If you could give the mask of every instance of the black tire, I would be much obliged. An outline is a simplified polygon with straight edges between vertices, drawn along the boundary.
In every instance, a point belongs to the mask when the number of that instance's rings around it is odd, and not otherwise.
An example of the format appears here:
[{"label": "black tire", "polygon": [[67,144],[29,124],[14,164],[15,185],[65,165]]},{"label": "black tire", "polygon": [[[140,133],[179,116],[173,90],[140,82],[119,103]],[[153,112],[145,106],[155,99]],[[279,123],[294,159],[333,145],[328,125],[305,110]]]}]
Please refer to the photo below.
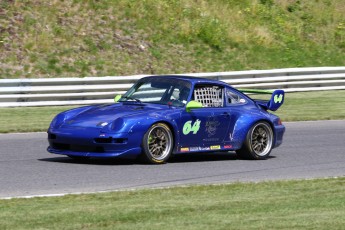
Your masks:
[{"label": "black tire", "polygon": [[145,162],[155,164],[159,164],[166,163],[170,156],[173,150],[173,137],[172,133],[170,129],[166,124],[162,123],[156,123],[151,126],[145,134],[142,141],[142,147],[143,149],[142,158]]},{"label": "black tire", "polygon": [[271,126],[266,122],[260,121],[262,122],[258,122],[251,127],[246,136],[246,139],[241,148],[241,149],[237,150],[236,152],[239,157],[244,159],[259,160],[267,159],[272,149],[274,136]]}]

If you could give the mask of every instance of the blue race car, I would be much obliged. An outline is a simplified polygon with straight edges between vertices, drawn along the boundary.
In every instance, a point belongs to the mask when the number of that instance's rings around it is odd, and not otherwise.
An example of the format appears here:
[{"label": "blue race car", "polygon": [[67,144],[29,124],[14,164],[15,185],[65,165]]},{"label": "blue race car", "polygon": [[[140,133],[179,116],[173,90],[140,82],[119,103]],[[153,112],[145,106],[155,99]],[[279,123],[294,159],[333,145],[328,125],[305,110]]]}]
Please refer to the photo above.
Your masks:
[{"label": "blue race car", "polygon": [[72,158],[83,159],[91,157],[106,158],[112,157],[141,158],[149,163],[166,163],[172,154],[188,154],[195,152],[236,151],[239,157],[247,159],[267,159],[272,149],[281,145],[285,129],[279,117],[266,111],[269,110],[276,111],[284,103],[284,90],[277,90],[273,92],[270,100],[253,100],[245,94],[223,82],[209,79],[181,76],[152,76],[143,78],[133,85],[123,96],[117,95],[113,104],[94,105],[77,108],[60,113],[53,119],[48,130],[48,136],[49,146],[47,150],[51,153],[66,155]]}]

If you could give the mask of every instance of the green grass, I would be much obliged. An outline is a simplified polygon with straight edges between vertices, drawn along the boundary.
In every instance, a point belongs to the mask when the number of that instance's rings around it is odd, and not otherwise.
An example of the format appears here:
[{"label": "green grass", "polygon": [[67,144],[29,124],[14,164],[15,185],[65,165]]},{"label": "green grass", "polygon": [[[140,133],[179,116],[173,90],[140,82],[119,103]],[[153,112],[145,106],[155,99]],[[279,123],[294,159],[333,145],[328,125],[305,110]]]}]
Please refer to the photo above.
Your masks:
[{"label": "green grass", "polygon": [[[319,120],[341,119],[345,119],[345,95],[343,90],[336,91],[325,91],[296,93],[286,93],[285,100],[283,106],[275,113],[281,117],[283,121],[296,121]],[[18,132],[46,131],[50,122],[57,113],[74,107],[66,106],[61,106],[59,107],[48,107],[6,108],[0,108],[0,133]]]},{"label": "green grass", "polygon": [[0,229],[7,229],[304,229],[342,229],[345,225],[345,194],[344,190],[345,177],[334,179],[323,179],[299,181],[266,182],[256,183],[237,183],[226,185],[180,187],[165,189],[155,189],[83,195],[69,195],[62,197],[0,200]]},{"label": "green grass", "polygon": [[0,108],[0,133],[19,132],[27,132],[46,131],[48,128],[50,123],[56,114],[65,110],[72,108],[74,107],[69,106],[63,106],[55,107],[29,107],[23,108],[19,107],[11,108]]},{"label": "green grass", "polygon": [[29,1],[0,1],[0,78],[72,77],[145,74],[156,74],[202,72],[214,72],[235,70],[314,66],[345,66],[345,17],[343,0],[296,1],[286,0],[236,0],[232,1],[216,0],[147,0],[143,1],[123,0],[102,0]]},{"label": "green grass", "polygon": [[275,113],[282,118],[283,121],[297,121],[320,120],[341,120],[345,119],[345,90],[339,90],[337,91],[320,91],[314,92],[292,93],[287,93],[285,96],[285,101],[282,107]]}]

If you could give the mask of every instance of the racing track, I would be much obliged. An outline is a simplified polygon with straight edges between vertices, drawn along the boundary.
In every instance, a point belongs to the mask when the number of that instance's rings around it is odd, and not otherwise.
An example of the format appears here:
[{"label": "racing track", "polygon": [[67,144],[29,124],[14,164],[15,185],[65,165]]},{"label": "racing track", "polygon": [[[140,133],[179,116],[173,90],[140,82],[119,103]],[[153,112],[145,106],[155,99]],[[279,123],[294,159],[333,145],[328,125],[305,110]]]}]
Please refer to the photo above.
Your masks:
[{"label": "racing track", "polygon": [[256,181],[303,178],[345,176],[345,121],[319,121],[317,122],[307,122],[285,123],[287,128],[283,145],[272,151],[270,159],[262,161],[239,160],[234,153],[226,153],[218,154],[212,153],[193,156],[180,156],[163,165],[145,165],[134,161],[116,160],[94,160],[87,162],[76,162],[66,157],[46,153],[47,142],[45,133],[13,134],[0,134],[0,198],[9,197],[86,192],[106,191],[150,187],[157,187],[192,184],[225,183],[240,181]]}]

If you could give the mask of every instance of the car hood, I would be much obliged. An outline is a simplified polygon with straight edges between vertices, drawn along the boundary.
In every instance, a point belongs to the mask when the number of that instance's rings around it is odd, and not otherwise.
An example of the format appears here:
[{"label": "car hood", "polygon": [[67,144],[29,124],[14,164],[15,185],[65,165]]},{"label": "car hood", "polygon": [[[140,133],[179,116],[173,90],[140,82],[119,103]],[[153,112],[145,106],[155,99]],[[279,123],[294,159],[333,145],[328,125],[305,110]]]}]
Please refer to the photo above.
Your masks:
[{"label": "car hood", "polygon": [[89,109],[78,114],[65,121],[62,127],[85,127],[102,128],[106,126],[111,123],[118,118],[124,118],[133,116],[137,116],[139,115],[144,117],[148,115],[153,112],[163,111],[169,109],[169,107],[165,105],[166,106],[160,105],[137,104],[132,104],[116,103],[118,104],[103,105],[93,106]]}]

